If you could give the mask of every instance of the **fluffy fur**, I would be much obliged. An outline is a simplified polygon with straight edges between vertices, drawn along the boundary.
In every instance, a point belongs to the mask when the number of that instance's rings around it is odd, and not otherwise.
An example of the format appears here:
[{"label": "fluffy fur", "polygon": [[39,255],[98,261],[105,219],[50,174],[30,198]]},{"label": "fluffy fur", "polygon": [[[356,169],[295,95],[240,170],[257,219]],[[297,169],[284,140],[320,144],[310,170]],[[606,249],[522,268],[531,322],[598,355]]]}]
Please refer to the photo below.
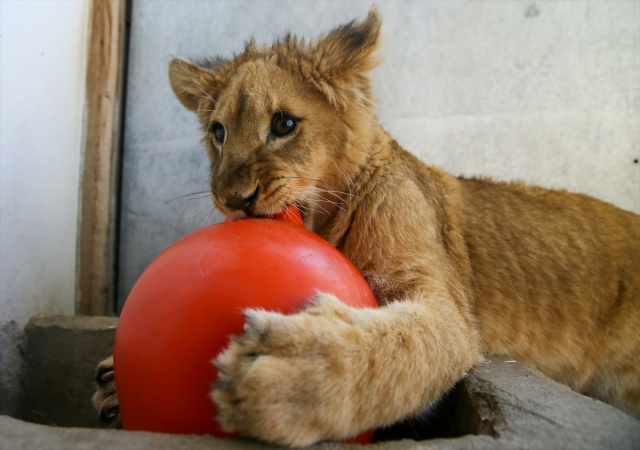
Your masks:
[{"label": "fluffy fur", "polygon": [[[423,163],[402,148],[383,130],[375,118],[369,72],[378,62],[374,54],[379,42],[380,18],[374,9],[364,21],[346,24],[310,43],[289,36],[266,48],[251,43],[242,54],[229,61],[216,60],[202,64],[180,59],[170,62],[170,83],[179,100],[199,117],[211,162],[211,189],[214,206],[231,217],[272,215],[294,202],[303,210],[306,225],[341,250],[369,280],[381,307],[375,310],[356,310],[329,295],[320,293],[310,307],[291,317],[262,311],[248,311],[244,337],[236,340],[216,360],[220,375],[212,394],[225,429],[279,444],[301,446],[328,439],[340,439],[417,414],[460,379],[485,353],[506,354],[577,390],[610,403],[638,417],[640,408],[640,217],[584,195],[482,179],[456,178]],[[102,386],[95,398],[97,408],[113,412],[115,393],[105,391],[113,375],[108,362],[99,373]],[[278,113],[293,117],[297,124],[290,134],[274,137],[270,123]],[[214,123],[224,127],[224,139],[217,143]]]}]

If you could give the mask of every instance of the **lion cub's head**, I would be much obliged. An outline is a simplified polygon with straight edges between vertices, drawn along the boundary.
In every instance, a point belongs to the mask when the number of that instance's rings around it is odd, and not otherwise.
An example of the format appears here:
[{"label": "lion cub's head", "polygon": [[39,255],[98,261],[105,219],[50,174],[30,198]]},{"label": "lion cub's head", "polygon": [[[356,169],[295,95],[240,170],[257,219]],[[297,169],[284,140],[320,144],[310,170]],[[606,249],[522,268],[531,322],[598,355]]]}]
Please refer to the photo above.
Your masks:
[{"label": "lion cub's head", "polygon": [[364,22],[351,22],[308,44],[290,35],[267,48],[250,43],[242,54],[232,60],[214,60],[201,64],[176,58],[169,65],[169,77],[173,91],[184,106],[198,114],[211,162],[211,188],[214,204],[221,212],[235,218],[247,215],[266,216],[281,212],[288,204],[296,203],[310,221],[315,214],[332,211],[341,200],[349,182],[364,162],[374,120],[370,81],[367,74],[377,64],[373,54],[378,45],[380,22],[377,12],[372,9]]}]

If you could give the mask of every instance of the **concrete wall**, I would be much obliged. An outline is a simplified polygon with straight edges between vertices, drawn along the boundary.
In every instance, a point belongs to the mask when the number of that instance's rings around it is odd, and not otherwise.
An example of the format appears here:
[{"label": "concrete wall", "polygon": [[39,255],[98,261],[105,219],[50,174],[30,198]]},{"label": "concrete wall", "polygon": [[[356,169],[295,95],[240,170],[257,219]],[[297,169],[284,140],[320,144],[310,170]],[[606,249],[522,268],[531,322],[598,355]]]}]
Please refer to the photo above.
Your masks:
[{"label": "concrete wall", "polygon": [[382,51],[385,61],[375,74],[379,117],[390,133],[407,149],[454,174],[492,176],[504,180],[520,180],[548,187],[563,188],[588,194],[640,214],[640,29],[640,4],[636,1],[500,1],[379,2],[386,25],[387,39]]},{"label": "concrete wall", "polygon": [[0,1],[0,353],[0,409],[6,410],[15,399],[17,388],[6,383],[14,377],[10,368],[17,369],[19,361],[19,336],[27,320],[34,315],[74,314],[74,300],[79,187],[88,27],[90,2],[86,1],[48,1]]}]

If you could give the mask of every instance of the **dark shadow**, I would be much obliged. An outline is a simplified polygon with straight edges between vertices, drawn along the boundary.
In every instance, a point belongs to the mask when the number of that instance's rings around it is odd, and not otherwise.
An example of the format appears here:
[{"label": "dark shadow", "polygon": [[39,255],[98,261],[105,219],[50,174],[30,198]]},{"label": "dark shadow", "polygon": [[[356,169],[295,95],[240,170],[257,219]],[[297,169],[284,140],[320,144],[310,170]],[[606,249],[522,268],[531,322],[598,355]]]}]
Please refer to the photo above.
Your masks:
[{"label": "dark shadow", "polygon": [[397,423],[386,428],[377,430],[374,435],[373,442],[407,439],[417,440],[415,441],[439,438],[453,438],[468,435],[489,435],[497,437],[493,424],[483,420],[474,406],[465,381],[460,381],[434,405],[416,417]]}]

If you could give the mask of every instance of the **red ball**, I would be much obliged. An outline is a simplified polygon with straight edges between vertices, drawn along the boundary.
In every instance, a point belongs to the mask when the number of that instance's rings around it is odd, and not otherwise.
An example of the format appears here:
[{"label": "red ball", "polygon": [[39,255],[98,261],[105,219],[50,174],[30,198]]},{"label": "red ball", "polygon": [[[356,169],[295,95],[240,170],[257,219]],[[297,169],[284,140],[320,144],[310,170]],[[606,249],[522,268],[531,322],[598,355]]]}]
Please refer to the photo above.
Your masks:
[{"label": "red ball", "polygon": [[[212,360],[229,345],[229,336],[242,334],[244,319],[242,312],[250,307],[286,313],[298,312],[319,291],[332,293],[349,305],[356,307],[377,307],[376,301],[369,287],[357,270],[341,253],[321,238],[305,229],[297,209],[291,208],[277,219],[246,219],[213,225],[194,232],[176,242],[159,255],[143,273],[131,291],[120,316],[114,344],[114,369],[122,422],[124,429],[179,433],[212,434],[219,437],[231,436],[222,431],[215,418],[215,405],[209,397],[211,386],[218,376]],[[368,442],[372,433],[358,437],[357,442]]]}]

